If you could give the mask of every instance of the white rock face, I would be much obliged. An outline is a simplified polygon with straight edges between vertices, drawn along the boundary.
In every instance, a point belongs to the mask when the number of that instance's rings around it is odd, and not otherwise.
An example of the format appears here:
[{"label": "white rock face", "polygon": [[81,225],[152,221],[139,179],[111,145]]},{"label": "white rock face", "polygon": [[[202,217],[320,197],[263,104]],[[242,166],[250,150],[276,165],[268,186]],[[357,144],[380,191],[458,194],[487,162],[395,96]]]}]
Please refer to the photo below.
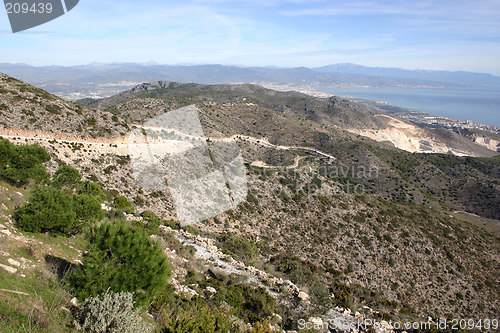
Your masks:
[{"label": "white rock face", "polygon": [[11,274],[13,274],[17,272],[17,269],[9,266],[7,265],[0,264],[0,268],[4,269],[6,271]]},{"label": "white rock face", "polygon": [[377,129],[345,129],[349,132],[364,136],[380,142],[389,142],[398,148],[409,152],[428,153],[441,153],[445,154],[451,152],[457,156],[463,156],[470,155],[470,153],[466,151],[459,151],[451,148],[446,144],[437,140],[428,133],[422,128],[396,118],[385,115],[376,115],[379,117],[384,117],[389,119],[389,120],[385,128]]},{"label": "white rock face", "polygon": [[305,302],[306,301],[308,301],[310,297],[306,293],[301,291],[301,292],[298,293],[298,298]]},{"label": "white rock face", "polygon": [[0,233],[2,233],[6,235],[7,236],[11,236],[12,234],[9,230],[5,229],[3,230],[1,230]]},{"label": "white rock face", "polygon": [[213,294],[216,294],[217,292],[218,291],[214,288],[210,286],[209,285],[206,289],[207,291]]},{"label": "white rock face", "polygon": [[8,261],[9,264],[14,266],[19,267],[21,266],[21,263],[18,261],[11,258],[9,258]]},{"label": "white rock face", "polygon": [[493,151],[498,152],[498,149],[500,149],[500,141],[494,139],[481,136],[477,136],[474,138],[474,142],[487,148]]}]

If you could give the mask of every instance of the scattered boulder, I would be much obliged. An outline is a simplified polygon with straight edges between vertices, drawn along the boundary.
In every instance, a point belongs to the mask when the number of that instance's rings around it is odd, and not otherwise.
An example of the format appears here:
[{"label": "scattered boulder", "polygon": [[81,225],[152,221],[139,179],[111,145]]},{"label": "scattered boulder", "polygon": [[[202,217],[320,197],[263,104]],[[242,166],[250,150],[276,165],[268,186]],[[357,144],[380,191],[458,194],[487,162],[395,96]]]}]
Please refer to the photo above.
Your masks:
[{"label": "scattered boulder", "polygon": [[210,286],[209,286],[207,288],[206,286],[206,290],[210,293],[215,294],[217,293],[217,290],[214,288]]},{"label": "scattered boulder", "polygon": [[305,302],[309,300],[310,296],[309,298],[309,295],[304,292],[303,293],[302,291],[298,293],[298,298],[302,300],[301,301]]},{"label": "scattered boulder", "polygon": [[17,269],[9,266],[7,265],[0,264],[0,268],[4,269],[6,271],[11,274],[13,274],[17,272]]},{"label": "scattered boulder", "polygon": [[21,266],[21,263],[18,261],[11,258],[9,258],[8,261],[9,264],[14,266],[19,267]]},{"label": "scattered boulder", "polygon": [[11,236],[12,234],[8,229],[4,229],[0,231],[0,233],[2,233],[6,235],[7,236]]},{"label": "scattered boulder", "polygon": [[283,318],[278,314],[274,313],[271,318],[271,323],[275,325],[278,325],[282,323],[283,322]]},{"label": "scattered boulder", "polygon": [[78,307],[79,305],[78,299],[75,297],[70,300],[72,301],[70,301],[73,306]]},{"label": "scattered boulder", "polygon": [[308,320],[308,322],[312,323],[314,327],[323,327],[324,323],[322,319],[323,318],[317,317],[310,317]]}]

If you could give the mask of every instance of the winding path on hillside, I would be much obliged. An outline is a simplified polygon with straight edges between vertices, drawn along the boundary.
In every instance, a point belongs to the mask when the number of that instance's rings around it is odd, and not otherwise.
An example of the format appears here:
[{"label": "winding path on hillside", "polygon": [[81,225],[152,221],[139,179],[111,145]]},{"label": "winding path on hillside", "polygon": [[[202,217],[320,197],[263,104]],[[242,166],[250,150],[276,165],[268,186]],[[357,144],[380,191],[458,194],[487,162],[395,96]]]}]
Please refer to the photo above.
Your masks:
[{"label": "winding path on hillside", "polygon": [[[105,150],[107,145],[109,152],[114,152],[118,147],[123,148],[129,145],[129,137],[109,138],[90,138],[88,139],[71,136],[57,135],[51,135],[46,132],[40,132],[11,129],[0,129],[0,137],[17,141],[29,140],[46,142],[55,141],[59,143],[74,144],[79,144],[93,146],[102,146]],[[280,150],[300,150],[314,153],[332,160],[336,159],[334,156],[321,151],[314,148],[302,146],[293,146],[279,145],[269,142],[267,138],[259,138],[240,134],[236,134],[229,137],[205,137],[206,142],[218,142],[237,143],[238,141],[247,142],[269,148]],[[297,168],[301,160],[305,158],[304,156],[296,156],[292,165],[286,166],[276,166],[268,165],[262,161],[257,161],[251,162],[253,166],[268,168]],[[169,144],[164,141],[153,141],[148,145],[162,145]],[[200,137],[194,137],[188,136],[192,139],[200,139]],[[183,132],[182,136],[187,137]],[[109,145],[116,145],[114,147]]]}]

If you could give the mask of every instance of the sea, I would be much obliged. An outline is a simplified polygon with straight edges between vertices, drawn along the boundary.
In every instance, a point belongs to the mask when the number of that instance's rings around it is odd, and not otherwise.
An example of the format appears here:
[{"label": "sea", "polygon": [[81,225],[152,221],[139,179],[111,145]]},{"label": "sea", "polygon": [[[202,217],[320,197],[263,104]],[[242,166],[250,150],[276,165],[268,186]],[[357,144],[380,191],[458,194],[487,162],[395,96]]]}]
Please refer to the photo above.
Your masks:
[{"label": "sea", "polygon": [[436,115],[448,117],[461,120],[470,120],[477,123],[500,127],[500,88],[391,88],[338,88],[334,88],[322,89],[322,92],[342,96],[348,96],[377,101],[382,101],[395,106],[401,107]]}]

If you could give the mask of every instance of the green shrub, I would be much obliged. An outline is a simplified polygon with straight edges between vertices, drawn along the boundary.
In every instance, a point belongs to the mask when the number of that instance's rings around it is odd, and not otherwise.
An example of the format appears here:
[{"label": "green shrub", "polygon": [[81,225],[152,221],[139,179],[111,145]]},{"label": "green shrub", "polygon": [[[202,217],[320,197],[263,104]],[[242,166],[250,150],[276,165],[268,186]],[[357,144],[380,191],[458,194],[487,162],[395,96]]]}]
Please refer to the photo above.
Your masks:
[{"label": "green shrub", "polygon": [[[201,233],[198,229],[190,225],[184,225],[186,226],[182,226],[182,229],[186,230],[185,231],[194,235],[200,235]],[[174,221],[173,221],[174,226],[178,224]],[[171,223],[168,223],[165,225],[170,226]],[[179,224],[180,226],[180,223]]]},{"label": "green shrub", "polygon": [[92,118],[87,118],[86,121],[87,125],[90,126],[95,126],[97,123],[97,119],[96,121],[95,117],[90,117]]},{"label": "green shrub", "polygon": [[283,254],[271,258],[271,262],[276,268],[276,270],[286,275],[292,281],[295,283],[308,285],[312,281],[318,270],[314,265],[295,256]]},{"label": "green shrub", "polygon": [[78,188],[78,194],[85,194],[93,197],[97,199],[101,202],[104,201],[105,197],[104,193],[100,184],[90,181],[85,181],[81,183],[80,184]]},{"label": "green shrub", "polygon": [[167,333],[203,333],[207,332],[220,333],[232,332],[236,331],[228,316],[216,308],[210,307],[205,302],[199,301],[184,302],[175,307],[174,310],[165,314],[165,326],[162,332]]},{"label": "green shrub", "polygon": [[256,288],[247,284],[242,283],[233,277],[221,274],[208,279],[189,270],[186,279],[186,283],[199,285],[203,289],[211,286],[217,290],[216,294],[209,297],[210,303],[226,309],[228,304],[231,308],[231,314],[252,323],[261,321],[275,313],[276,309],[275,299],[270,295],[265,288],[261,287]]},{"label": "green shrub", "polygon": [[159,293],[165,286],[170,273],[170,269],[162,249],[149,238],[142,230],[133,227],[125,222],[108,223],[96,227],[87,234],[89,244],[88,249],[82,260],[83,264],[70,277],[70,282],[80,299],[84,299],[90,296],[96,296],[110,290],[114,292],[125,291],[134,293],[135,301],[141,305],[148,303],[151,298]]},{"label": "green shrub", "polygon": [[273,297],[269,295],[264,287],[255,288],[245,284],[233,284],[234,281],[230,280],[228,284],[216,284],[217,293],[214,299],[221,304],[227,303],[233,308],[236,315],[245,320],[253,323],[260,321],[269,316],[275,311],[275,301]]},{"label": "green shrub", "polygon": [[255,244],[250,242],[244,238],[235,236],[230,234],[225,234],[221,239],[221,245],[223,253],[228,254],[232,256],[236,259],[245,262],[250,262],[254,260],[258,256],[259,252],[258,248]]},{"label": "green shrub", "polygon": [[107,175],[111,174],[111,172],[116,171],[117,171],[117,167],[113,165],[111,165],[109,166],[104,169],[104,173]]},{"label": "green shrub", "polygon": [[70,196],[52,187],[37,187],[34,190],[27,204],[16,211],[14,215],[17,226],[22,230],[29,232],[47,232],[69,234],[75,231],[76,214],[73,209],[73,200]]},{"label": "green shrub", "polygon": [[61,110],[61,107],[57,105],[46,105],[45,108],[49,113],[56,114],[60,114]]},{"label": "green shrub", "polygon": [[41,147],[37,145],[28,145],[16,146],[9,142],[8,140],[0,139],[0,177],[5,180],[14,185],[25,185],[29,180],[33,180],[40,182],[48,180],[49,176],[42,163],[48,162],[50,159],[50,155]]},{"label": "green shrub", "polygon": [[77,319],[74,323],[77,330],[82,331],[96,333],[109,333],[113,332],[120,333],[133,333],[152,332],[152,327],[145,322],[141,316],[140,310],[133,308],[133,294],[125,292],[119,293],[107,293],[100,297],[99,296],[86,299],[80,310],[76,314]]},{"label": "green shrub", "polygon": [[159,231],[159,226],[163,224],[164,221],[159,218],[156,214],[150,211],[145,211],[141,213],[141,215],[145,223],[141,223],[141,225],[147,233],[151,235],[153,234],[157,234]]},{"label": "green shrub", "polygon": [[80,183],[81,179],[81,175],[79,171],[67,165],[64,165],[57,170],[54,175],[52,183],[54,187],[61,189],[68,190],[73,190],[77,188]]},{"label": "green shrub", "polygon": [[113,203],[115,208],[122,210],[129,213],[133,213],[134,210],[132,205],[128,199],[126,197],[122,196],[117,196],[116,198],[115,196]]},{"label": "green shrub", "polygon": [[77,219],[82,222],[94,220],[100,220],[104,218],[105,214],[101,207],[101,202],[97,199],[93,197],[86,194],[79,194],[73,196],[73,208],[76,214]]},{"label": "green shrub", "polygon": [[175,230],[179,230],[181,229],[181,225],[180,222],[173,220],[164,220],[163,223],[164,225],[169,227]]}]

